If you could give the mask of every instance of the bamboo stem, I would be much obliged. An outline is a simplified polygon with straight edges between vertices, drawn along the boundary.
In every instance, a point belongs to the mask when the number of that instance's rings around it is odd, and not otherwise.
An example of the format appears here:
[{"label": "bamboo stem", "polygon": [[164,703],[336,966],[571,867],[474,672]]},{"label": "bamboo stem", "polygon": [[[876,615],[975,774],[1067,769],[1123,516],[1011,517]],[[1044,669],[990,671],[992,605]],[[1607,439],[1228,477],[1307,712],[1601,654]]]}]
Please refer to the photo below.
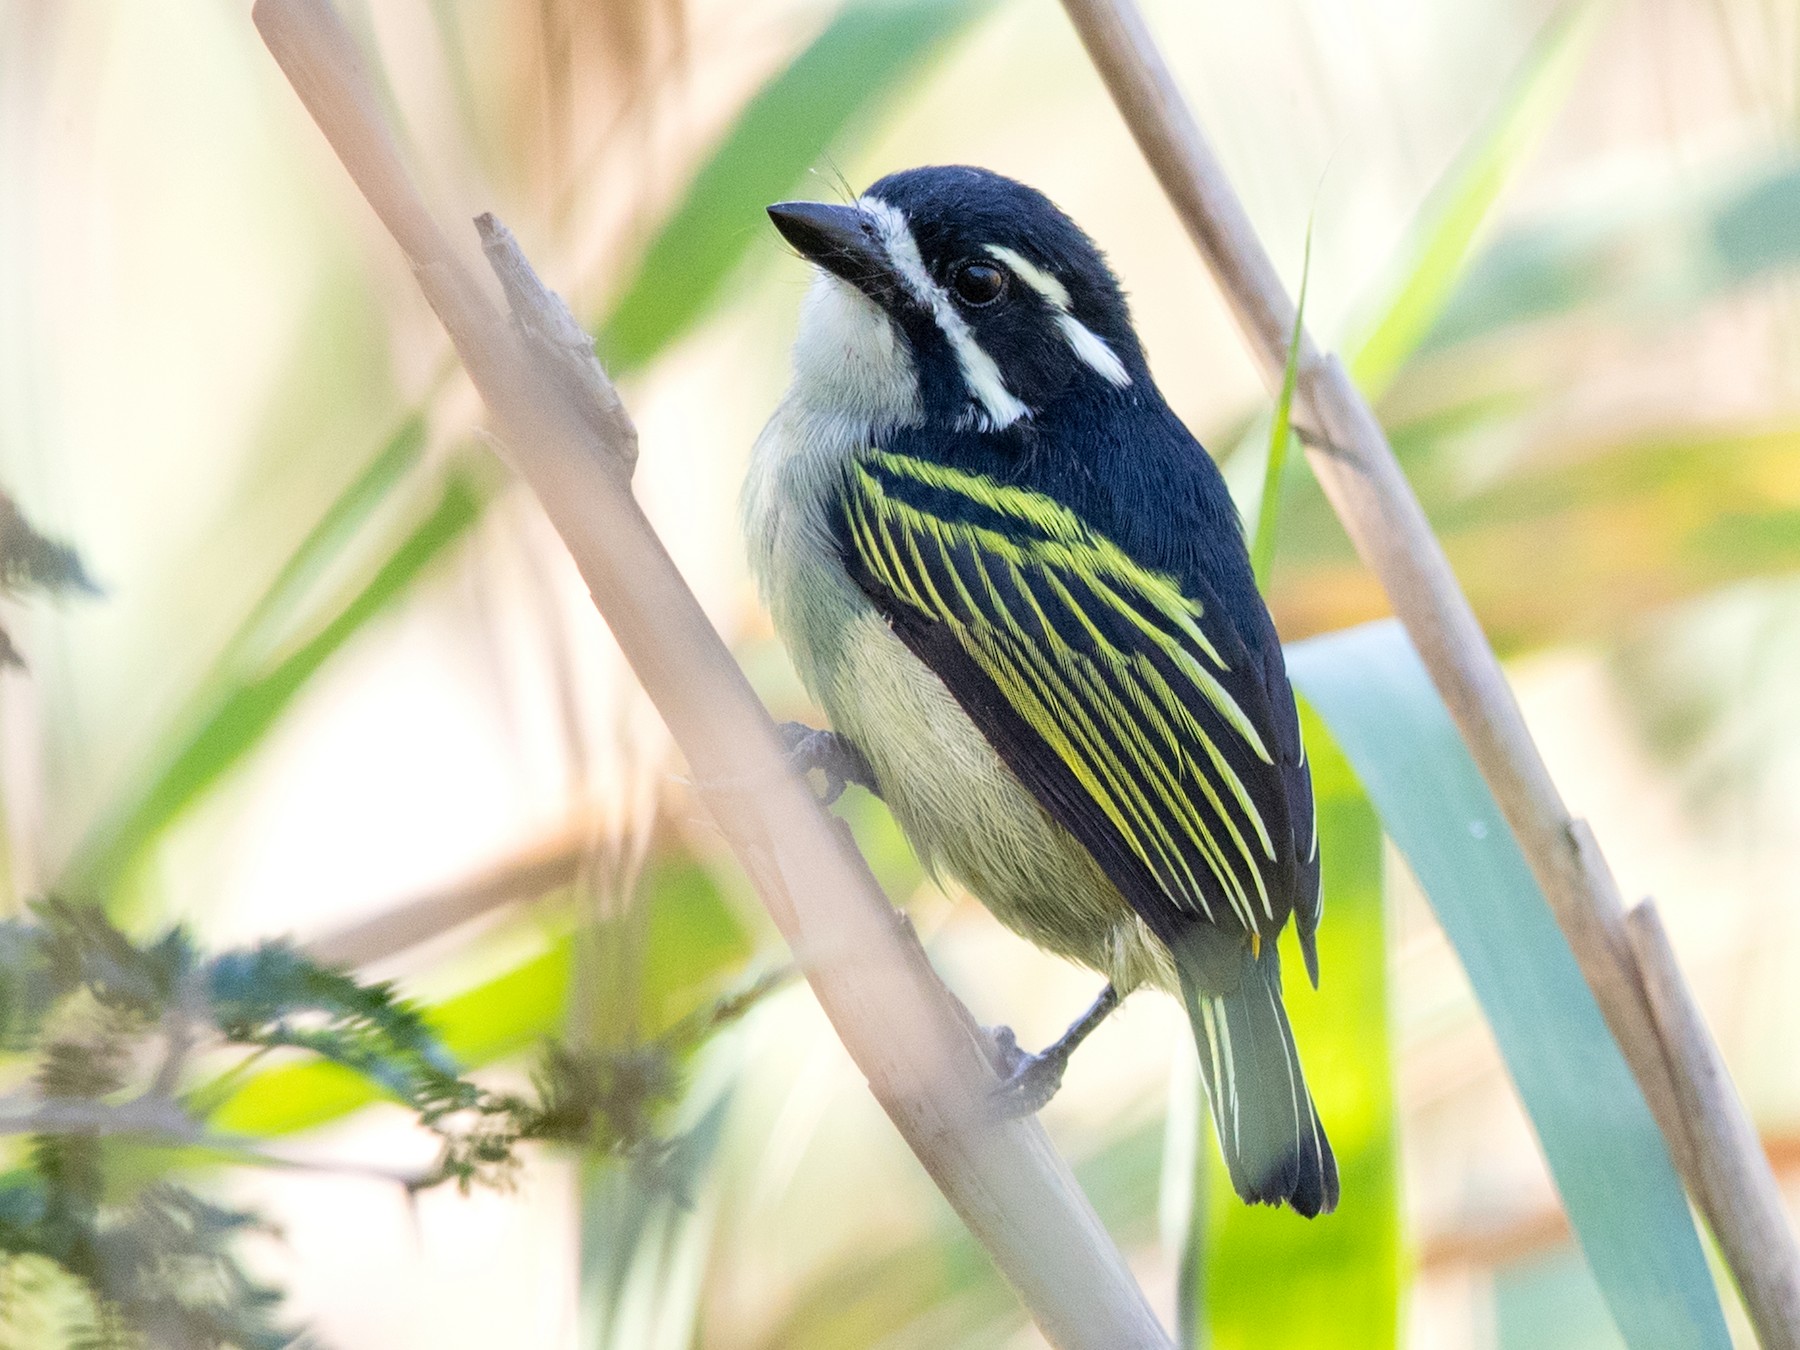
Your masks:
[{"label": "bamboo stem", "polygon": [[1675,954],[1654,903],[1646,899],[1628,910],[1625,927],[1643,977],[1645,992],[1672,1068],[1710,1194],[1732,1198],[1713,1222],[1721,1247],[1750,1257],[1731,1268],[1765,1350],[1800,1350],[1800,1254],[1771,1163],[1713,1038],[1688,995]]},{"label": "bamboo stem", "polygon": [[[1381,581],[1528,861],[1665,1138],[1669,1152],[1749,1300],[1761,1284],[1748,1278],[1769,1257],[1745,1246],[1733,1210],[1780,1208],[1772,1178],[1743,1155],[1744,1141],[1724,1133],[1698,1131],[1705,1148],[1732,1151],[1730,1164],[1706,1163],[1683,1104],[1696,1093],[1692,1064],[1668,1056],[1629,940],[1617,885],[1586,824],[1570,815],[1551,779],[1509,685],[1377,420],[1339,360],[1302,335],[1295,406],[1312,428],[1308,448],[1312,468],[1364,561]],[[1295,318],[1293,302],[1133,0],[1062,0],[1068,15],[1146,159],[1219,284],[1271,392],[1280,386]],[[1800,1333],[1791,1308],[1771,1303],[1749,1308],[1764,1346],[1789,1346]],[[1704,1024],[1672,964],[1663,994],[1685,1024]]]},{"label": "bamboo stem", "polygon": [[511,314],[497,305],[425,209],[398,154],[353,41],[327,0],[256,0],[253,17],[267,45],[363,194],[396,239],[486,403],[506,452],[564,539],[615,638],[685,754],[707,805],[748,872],[839,1035],[892,1120],[1053,1345],[1074,1350],[1170,1346],[1123,1259],[1037,1122],[998,1120],[990,1105],[996,1082],[979,1030],[932,970],[908,923],[893,911],[844,833],[786,768],[772,724],[629,491],[636,433],[574,319],[537,279],[505,230],[487,216],[478,223]]}]

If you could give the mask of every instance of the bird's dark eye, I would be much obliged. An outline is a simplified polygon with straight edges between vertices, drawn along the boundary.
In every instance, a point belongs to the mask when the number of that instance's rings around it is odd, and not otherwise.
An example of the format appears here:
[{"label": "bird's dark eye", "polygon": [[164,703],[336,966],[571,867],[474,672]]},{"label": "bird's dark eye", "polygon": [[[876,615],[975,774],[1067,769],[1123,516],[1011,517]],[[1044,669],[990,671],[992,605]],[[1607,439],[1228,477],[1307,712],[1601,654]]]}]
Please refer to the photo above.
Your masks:
[{"label": "bird's dark eye", "polygon": [[1005,273],[997,264],[974,259],[959,265],[952,278],[952,285],[958,297],[967,304],[978,307],[990,304],[999,298],[1005,289]]}]

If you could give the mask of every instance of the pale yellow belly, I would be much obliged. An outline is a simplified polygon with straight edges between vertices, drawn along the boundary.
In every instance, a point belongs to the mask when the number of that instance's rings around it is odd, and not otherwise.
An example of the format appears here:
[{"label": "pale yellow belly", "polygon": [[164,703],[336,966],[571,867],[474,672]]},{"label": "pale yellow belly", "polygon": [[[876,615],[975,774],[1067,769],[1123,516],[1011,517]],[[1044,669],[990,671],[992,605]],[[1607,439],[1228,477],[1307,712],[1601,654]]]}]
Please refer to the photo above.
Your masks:
[{"label": "pale yellow belly", "polygon": [[1003,924],[1040,946],[1094,969],[1113,981],[1122,992],[1144,983],[1174,991],[1177,985],[1167,949],[1154,937],[1083,847],[1053,820],[1011,773],[936,676],[907,650],[871,609],[855,619],[844,635],[829,687],[818,691],[836,730],[850,737],[869,759],[888,805],[921,859],[936,875],[960,880]]}]

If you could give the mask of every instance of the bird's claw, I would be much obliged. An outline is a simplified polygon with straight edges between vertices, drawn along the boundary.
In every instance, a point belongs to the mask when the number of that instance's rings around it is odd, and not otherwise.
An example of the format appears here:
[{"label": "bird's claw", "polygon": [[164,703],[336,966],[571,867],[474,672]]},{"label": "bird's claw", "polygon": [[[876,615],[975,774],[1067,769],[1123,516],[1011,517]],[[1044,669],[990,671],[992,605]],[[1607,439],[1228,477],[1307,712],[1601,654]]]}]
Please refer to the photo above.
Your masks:
[{"label": "bird's claw", "polygon": [[1002,1117],[1012,1119],[1035,1115],[1052,1099],[1060,1087],[1066,1065],[1066,1058],[1051,1053],[1035,1054],[1023,1050],[1009,1026],[987,1028],[992,1060],[1002,1080],[992,1093],[994,1105]]},{"label": "bird's claw", "polygon": [[831,731],[812,728],[799,722],[785,722],[778,728],[792,769],[803,777],[817,769],[826,781],[821,803],[828,806],[837,801],[849,785],[855,783],[875,792],[874,776],[860,753],[849,741]]},{"label": "bird's claw", "polygon": [[996,1071],[1004,1079],[1010,1078],[1023,1062],[1032,1057],[1019,1045],[1015,1034],[1009,1026],[1001,1025],[994,1027],[984,1027],[983,1031],[987,1039],[990,1057]]}]

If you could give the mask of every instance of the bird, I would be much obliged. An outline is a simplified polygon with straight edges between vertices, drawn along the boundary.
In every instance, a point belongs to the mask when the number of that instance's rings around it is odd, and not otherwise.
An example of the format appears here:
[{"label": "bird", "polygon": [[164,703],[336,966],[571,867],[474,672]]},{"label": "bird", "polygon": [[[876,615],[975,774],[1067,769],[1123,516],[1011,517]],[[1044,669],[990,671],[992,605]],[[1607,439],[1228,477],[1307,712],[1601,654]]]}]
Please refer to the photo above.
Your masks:
[{"label": "bird", "polygon": [[1317,1217],[1339,1201],[1338,1167],[1307,1086],[1285,1008],[1277,937],[1291,919],[1314,988],[1321,907],[1319,843],[1310,772],[1277,632],[1254,579],[1240,518],[1217,466],[1157,390],[1119,282],[1092,240],[1042,192],[982,167],[929,165],[884,176],[854,201],[786,201],[767,208],[775,229],[812,269],[792,352],[793,380],[753,446],[741,501],[750,566],[775,628],[830,728],[785,727],[795,765],[825,770],[830,797],[856,781],[879,794],[929,871],[959,881],[1011,930],[1107,979],[1096,1003],[1042,1054],[1026,1054],[1005,1027],[993,1032],[1003,1112],[1029,1115],[1051,1098],[1076,1047],[1136,988],[1159,988],[1185,1004],[1223,1161],[1239,1196]]}]

